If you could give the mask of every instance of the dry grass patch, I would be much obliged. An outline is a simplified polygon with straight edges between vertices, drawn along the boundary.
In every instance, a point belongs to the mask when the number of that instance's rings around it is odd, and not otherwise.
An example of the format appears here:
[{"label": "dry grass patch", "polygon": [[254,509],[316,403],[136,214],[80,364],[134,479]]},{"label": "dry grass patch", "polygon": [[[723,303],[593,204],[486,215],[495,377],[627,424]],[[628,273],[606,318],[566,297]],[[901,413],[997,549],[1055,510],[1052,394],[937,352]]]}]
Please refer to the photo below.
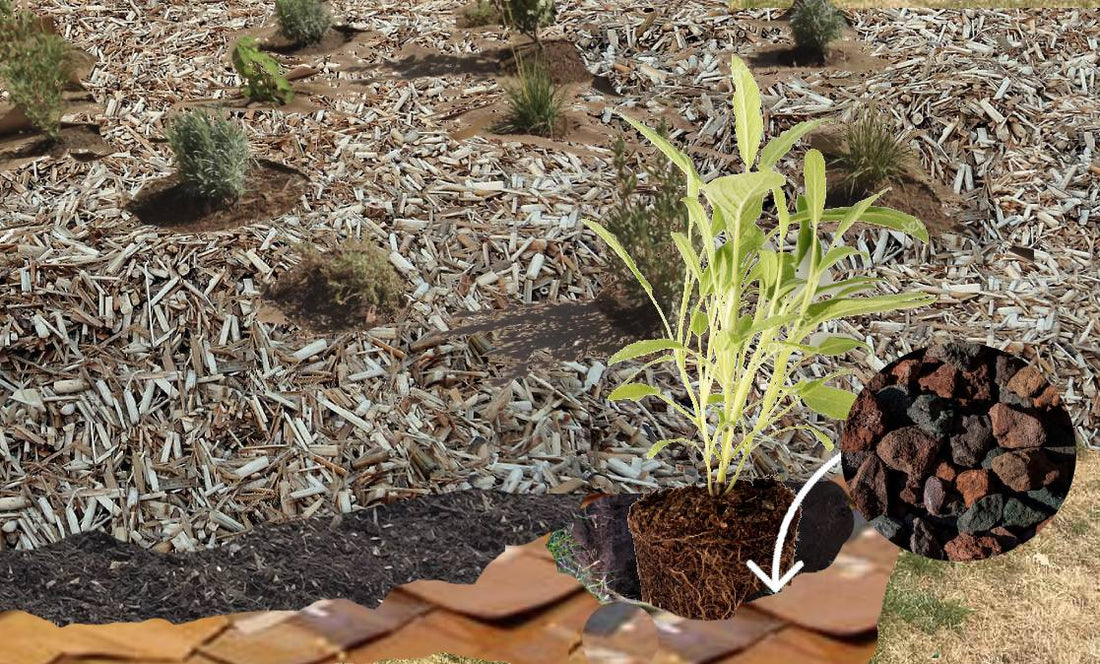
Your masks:
[{"label": "dry grass patch", "polygon": [[961,664],[1089,664],[1100,662],[1100,635],[1095,620],[1100,604],[1100,556],[1100,453],[1091,452],[1079,457],[1074,484],[1065,503],[1048,527],[1031,540],[1007,554],[974,563],[948,564],[903,553],[888,588],[880,626],[879,648],[871,664],[903,664],[931,660]]}]

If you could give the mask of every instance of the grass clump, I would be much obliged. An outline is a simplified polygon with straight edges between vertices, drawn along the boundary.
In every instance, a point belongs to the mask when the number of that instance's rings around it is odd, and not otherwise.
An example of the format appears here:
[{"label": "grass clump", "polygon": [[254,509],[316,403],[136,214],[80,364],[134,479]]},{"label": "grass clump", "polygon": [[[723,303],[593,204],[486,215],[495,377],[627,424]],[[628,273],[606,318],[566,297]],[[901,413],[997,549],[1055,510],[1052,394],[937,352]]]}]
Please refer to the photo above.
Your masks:
[{"label": "grass clump", "polygon": [[957,630],[965,623],[967,616],[972,612],[969,608],[955,601],[942,600],[926,591],[909,589],[891,589],[884,598],[883,611],[913,626],[927,634],[931,634],[943,629]]},{"label": "grass clump", "polygon": [[331,254],[323,254],[312,248],[304,251],[302,265],[309,278],[320,278],[331,302],[342,308],[367,312],[368,316],[374,318],[390,318],[397,312],[402,302],[403,283],[384,252],[369,244],[357,241],[349,243]]},{"label": "grass clump", "polygon": [[602,602],[611,601],[613,594],[608,587],[608,579],[603,579],[595,572],[595,563],[585,562],[588,557],[572,535],[570,529],[566,528],[555,531],[550,534],[546,545],[548,550],[554,558],[558,571],[576,578],[591,594]]},{"label": "grass clump", "polygon": [[59,36],[39,31],[17,32],[24,29],[19,23],[19,19],[13,19],[12,29],[23,36],[16,45],[3,51],[3,60],[0,64],[0,75],[13,103],[24,113],[31,124],[52,139],[58,139],[63,109],[63,93],[70,76],[70,53],[68,44]]},{"label": "grass clump", "polygon": [[166,129],[166,136],[174,154],[181,185],[190,196],[213,202],[238,199],[246,190],[246,183],[253,163],[245,129],[223,113],[199,109],[171,118]]},{"label": "grass clump", "polygon": [[276,0],[276,14],[281,34],[297,46],[306,46],[318,44],[331,26],[332,20],[331,14],[326,6],[317,0]]},{"label": "grass clump", "polygon": [[29,12],[17,10],[9,0],[0,0],[0,63],[6,61],[13,53],[17,52],[22,41],[38,29],[34,16]]},{"label": "grass clump", "polygon": [[[678,302],[684,280],[681,263],[674,244],[668,241],[669,234],[687,226],[687,210],[680,201],[688,194],[679,170],[665,155],[658,153],[650,160],[643,161],[644,191],[639,191],[639,176],[630,165],[624,137],[619,136],[613,144],[613,163],[616,173],[615,204],[606,217],[605,225],[623,244],[635,261],[637,267],[648,279],[659,304],[670,309]],[[614,279],[629,297],[630,302],[646,303],[646,294],[627,265],[620,262],[612,262],[610,269]],[[658,129],[659,136],[668,137],[668,126],[662,123]]]},{"label": "grass clump", "polygon": [[536,59],[518,61],[518,83],[506,87],[508,110],[507,119],[496,128],[499,133],[524,133],[547,137],[552,137],[559,132],[560,126],[564,118],[564,103],[563,88],[553,82],[551,75],[543,64]]},{"label": "grass clump", "polygon": [[846,129],[846,147],[837,157],[836,163],[845,170],[845,184],[852,195],[861,196],[877,190],[883,185],[895,179],[903,172],[907,150],[905,137],[879,115],[870,113],[849,124]]},{"label": "grass clump", "polygon": [[828,0],[799,0],[792,8],[790,14],[790,27],[798,52],[824,60],[830,43],[840,37],[845,26],[845,20],[842,13]]},{"label": "grass clump", "polygon": [[478,27],[496,24],[501,22],[501,15],[498,7],[494,0],[476,0],[475,3],[465,8],[461,13],[460,27]]},{"label": "grass clump", "polygon": [[234,47],[231,57],[234,67],[244,82],[243,92],[248,99],[255,101],[262,101],[286,104],[293,100],[294,94],[290,83],[282,74],[278,62],[268,54],[260,50],[257,40],[251,36],[238,41]]},{"label": "grass clump", "polygon": [[503,23],[510,28],[517,30],[537,43],[540,42],[540,29],[553,24],[556,19],[556,8],[554,0],[497,0],[500,4],[499,10]]}]

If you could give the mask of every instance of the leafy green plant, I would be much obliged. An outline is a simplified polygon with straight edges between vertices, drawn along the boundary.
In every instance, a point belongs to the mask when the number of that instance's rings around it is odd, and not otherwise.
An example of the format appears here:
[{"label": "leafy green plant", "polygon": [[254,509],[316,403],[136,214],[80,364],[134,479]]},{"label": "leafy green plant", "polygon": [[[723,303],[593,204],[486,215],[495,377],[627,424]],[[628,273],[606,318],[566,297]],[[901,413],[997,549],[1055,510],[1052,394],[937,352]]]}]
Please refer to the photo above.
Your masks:
[{"label": "leafy green plant", "polygon": [[174,154],[181,185],[190,196],[210,201],[236,200],[246,191],[247,180],[253,164],[245,129],[223,113],[198,109],[175,117],[168,122],[166,136]]},{"label": "leafy green plant", "polygon": [[331,26],[332,18],[328,8],[318,0],[276,0],[276,14],[280,29],[280,33],[287,39],[297,46],[306,46],[320,43],[326,33]]},{"label": "leafy green plant", "polygon": [[[831,438],[810,422],[771,430],[801,403],[828,418],[844,419],[856,396],[826,383],[849,372],[843,370],[813,379],[798,379],[797,366],[818,356],[839,355],[865,344],[855,339],[835,335],[811,342],[808,337],[829,320],[923,306],[934,298],[916,292],[855,297],[874,288],[879,281],[869,276],[830,281],[830,269],[844,258],[865,253],[838,241],[857,222],[888,228],[927,241],[927,232],[921,221],[897,211],[873,206],[880,193],[847,208],[825,209],[826,179],[823,154],[811,148],[804,157],[805,194],[797,196],[792,213],[783,189],[787,179],[774,168],[800,138],[820,125],[820,121],[801,122],[761,147],[764,126],[759,88],[743,62],[734,56],[732,65],[735,136],[744,171],[703,182],[689,157],[652,129],[623,116],[684,172],[688,218],[685,231],[670,234],[685,267],[683,292],[676,310],[666,313],[654,296],[652,287],[618,238],[598,222],[584,221],[626,264],[659,312],[666,337],[632,343],[610,358],[609,366],[645,357],[649,359],[608,396],[613,401],[658,398],[693,424],[696,436],[659,440],[649,451],[650,458],[671,443],[684,443],[700,451],[710,492],[716,495],[733,488],[747,459],[768,434],[804,429],[830,449]],[[656,364],[671,363],[686,393],[686,403],[635,377]],[[760,223],[767,198],[775,204],[775,225]],[[830,246],[818,234],[822,223],[837,224]],[[790,246],[787,232],[797,228],[796,241]]]},{"label": "leafy green plant", "polygon": [[402,303],[403,281],[390,263],[385,253],[373,246],[362,242],[350,242],[333,253],[323,254],[311,248],[304,251],[302,265],[307,274],[318,274],[324,281],[328,295],[338,306],[372,311],[383,317],[388,317],[395,313]]},{"label": "leafy green plant", "polygon": [[527,36],[537,43],[540,43],[540,29],[553,24],[556,19],[556,8],[554,0],[496,0],[500,3],[499,12],[505,25],[518,31]]},{"label": "leafy green plant", "polygon": [[[605,225],[610,232],[620,239],[642,273],[647,275],[653,287],[655,299],[666,310],[674,307],[682,288],[683,274],[675,247],[668,241],[670,232],[687,226],[687,210],[680,202],[686,192],[677,167],[661,152],[643,163],[647,193],[639,193],[639,177],[629,163],[625,139],[619,135],[613,145],[613,163],[616,173],[616,201],[605,217]],[[615,263],[611,270],[614,279],[625,289],[631,300],[646,301],[645,293],[625,264]],[[668,127],[663,122],[658,129],[659,136],[667,137]]]},{"label": "leafy green plant", "polygon": [[846,126],[846,146],[837,157],[837,162],[845,171],[847,188],[852,195],[865,195],[894,179],[903,172],[908,148],[903,135],[876,114],[868,113]]},{"label": "leafy green plant", "polygon": [[252,37],[244,37],[236,43],[231,55],[232,63],[244,82],[244,94],[250,99],[256,101],[267,101],[285,104],[293,100],[294,92],[288,80],[282,75],[278,62],[268,54],[260,50],[257,40]]},{"label": "leafy green plant", "polygon": [[13,103],[23,112],[31,123],[51,139],[58,139],[63,108],[63,93],[70,76],[70,49],[62,38],[56,35],[38,31],[28,33],[20,39],[17,46],[5,53],[0,69],[0,75]]},{"label": "leafy green plant", "polygon": [[799,51],[809,55],[824,57],[831,42],[840,37],[846,24],[843,14],[828,0],[799,0],[791,9],[789,22],[793,38]]},{"label": "leafy green plant", "polygon": [[552,136],[556,134],[563,119],[564,107],[564,96],[562,87],[554,83],[544,64],[540,60],[534,58],[518,60],[518,82],[506,87],[508,114],[505,120],[495,129],[501,133],[525,133],[543,136]]}]

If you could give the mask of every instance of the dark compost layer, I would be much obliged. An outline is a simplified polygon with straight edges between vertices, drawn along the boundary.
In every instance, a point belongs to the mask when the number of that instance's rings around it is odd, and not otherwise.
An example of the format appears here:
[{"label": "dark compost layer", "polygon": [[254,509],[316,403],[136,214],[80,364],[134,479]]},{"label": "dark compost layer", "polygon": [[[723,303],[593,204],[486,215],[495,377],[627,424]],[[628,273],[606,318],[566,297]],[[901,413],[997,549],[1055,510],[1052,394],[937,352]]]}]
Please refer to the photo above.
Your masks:
[{"label": "dark compost layer", "polygon": [[266,610],[298,610],[320,599],[344,598],[374,608],[393,588],[420,579],[472,584],[507,545],[523,545],[572,522],[580,501],[573,495],[515,495],[496,492],[464,491],[405,500],[346,515],[337,525],[330,519],[266,525],[218,548],[190,554],[157,554],[100,534],[79,535],[35,552],[0,552],[0,610],[24,610],[60,624],[126,622],[157,618],[183,622],[213,615]]}]

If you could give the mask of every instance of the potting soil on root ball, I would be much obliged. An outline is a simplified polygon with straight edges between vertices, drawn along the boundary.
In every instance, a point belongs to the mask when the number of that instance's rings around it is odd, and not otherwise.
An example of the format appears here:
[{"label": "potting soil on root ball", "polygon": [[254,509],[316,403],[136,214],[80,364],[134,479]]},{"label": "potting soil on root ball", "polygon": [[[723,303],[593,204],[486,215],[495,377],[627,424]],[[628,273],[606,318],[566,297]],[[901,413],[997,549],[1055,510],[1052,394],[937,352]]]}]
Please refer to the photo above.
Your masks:
[{"label": "potting soil on root ball", "polygon": [[29,552],[0,552],[0,610],[23,610],[58,623],[134,622],[154,618],[183,622],[214,615],[270,610],[298,610],[318,600],[346,598],[373,609],[393,588],[417,580],[441,580],[454,583],[473,583],[507,545],[523,545],[572,522],[580,499],[569,495],[518,495],[472,490],[409,499],[346,515],[338,525],[328,518],[262,526],[218,548],[189,554],[158,554],[98,533],[74,536],[52,546]]},{"label": "potting soil on root ball", "polygon": [[846,423],[841,441],[844,473],[856,506],[878,531],[898,545],[929,558],[962,561],[986,558],[1009,550],[1032,537],[1052,517],[1067,495],[1075,469],[1076,451],[1072,422],[1055,390],[1035,367],[995,349],[975,344],[946,344],[915,351],[888,366],[860,393]]},{"label": "potting soil on root ball", "polygon": [[[771,564],[779,528],[795,496],[788,488],[772,479],[738,483],[729,493],[712,497],[705,487],[689,487],[658,491],[635,502],[628,515],[628,524],[634,540],[643,601],[688,619],[719,620],[730,618],[740,604],[765,586],[745,564],[748,559],[761,564]],[[793,563],[795,538],[787,537],[780,562],[785,570]],[[797,514],[789,529],[797,533],[799,518]]]}]

